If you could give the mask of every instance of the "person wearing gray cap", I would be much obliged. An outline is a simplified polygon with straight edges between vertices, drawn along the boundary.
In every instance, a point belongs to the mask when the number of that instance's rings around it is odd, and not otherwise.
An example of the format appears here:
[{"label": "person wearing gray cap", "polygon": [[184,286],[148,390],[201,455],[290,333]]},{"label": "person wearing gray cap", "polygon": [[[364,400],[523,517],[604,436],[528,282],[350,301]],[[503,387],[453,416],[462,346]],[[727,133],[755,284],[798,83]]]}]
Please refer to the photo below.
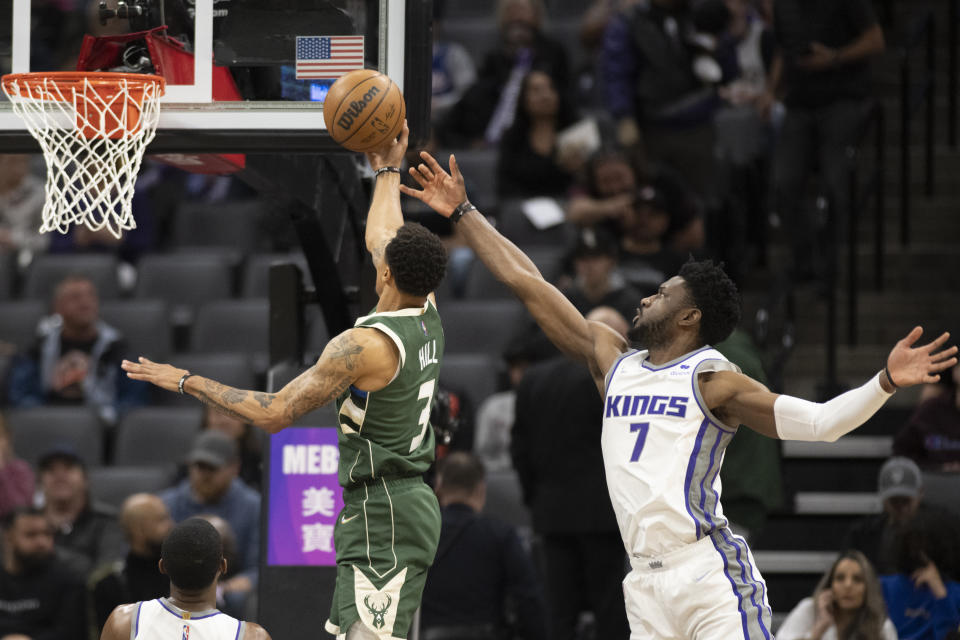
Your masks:
[{"label": "person wearing gray cap", "polygon": [[260,495],[239,478],[239,454],[236,441],[221,432],[208,430],[200,433],[196,438],[186,458],[189,476],[179,484],[163,492],[161,496],[175,522],[203,514],[211,514],[219,516],[229,523],[237,538],[238,557],[241,571],[235,576],[222,582],[227,612],[241,614],[245,600],[255,587],[258,577]]},{"label": "person wearing gray cap", "polygon": [[865,554],[880,574],[896,573],[896,532],[913,519],[920,511],[934,513],[943,523],[945,530],[949,528],[960,533],[960,522],[948,512],[923,503],[923,476],[916,463],[906,457],[892,457],[883,464],[878,475],[877,493],[882,505],[882,512],[859,520],[850,528],[844,543],[845,548],[857,549]]}]

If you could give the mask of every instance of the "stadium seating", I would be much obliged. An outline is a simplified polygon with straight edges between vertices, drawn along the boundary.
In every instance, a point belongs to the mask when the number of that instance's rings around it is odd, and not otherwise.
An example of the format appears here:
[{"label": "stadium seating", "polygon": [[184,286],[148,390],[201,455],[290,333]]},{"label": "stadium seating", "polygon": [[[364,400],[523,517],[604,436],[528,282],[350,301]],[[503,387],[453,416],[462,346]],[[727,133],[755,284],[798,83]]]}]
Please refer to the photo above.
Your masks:
[{"label": "stadium seating", "polygon": [[117,429],[113,463],[118,466],[162,466],[181,461],[188,452],[193,439],[200,430],[202,418],[202,408],[197,406],[188,408],[172,407],[149,407],[133,410],[123,417]]},{"label": "stadium seating", "polygon": [[90,409],[80,406],[69,407],[42,407],[12,410],[6,413],[6,421],[12,433],[17,456],[34,465],[45,452],[57,447],[66,447],[73,451],[90,467],[99,466],[103,461],[103,431],[101,422]]}]

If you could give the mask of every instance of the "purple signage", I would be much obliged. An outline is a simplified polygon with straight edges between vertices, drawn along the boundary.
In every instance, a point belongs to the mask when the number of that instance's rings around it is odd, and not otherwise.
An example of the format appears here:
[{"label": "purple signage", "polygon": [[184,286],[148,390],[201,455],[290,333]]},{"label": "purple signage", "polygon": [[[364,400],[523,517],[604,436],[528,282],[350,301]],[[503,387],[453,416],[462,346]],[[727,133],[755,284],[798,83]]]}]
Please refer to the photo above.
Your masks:
[{"label": "purple signage", "polygon": [[335,522],[343,506],[342,490],[337,481],[339,453],[336,428],[298,428],[287,428],[271,437],[270,481],[267,565],[292,566],[334,566],[336,562],[333,535]]}]

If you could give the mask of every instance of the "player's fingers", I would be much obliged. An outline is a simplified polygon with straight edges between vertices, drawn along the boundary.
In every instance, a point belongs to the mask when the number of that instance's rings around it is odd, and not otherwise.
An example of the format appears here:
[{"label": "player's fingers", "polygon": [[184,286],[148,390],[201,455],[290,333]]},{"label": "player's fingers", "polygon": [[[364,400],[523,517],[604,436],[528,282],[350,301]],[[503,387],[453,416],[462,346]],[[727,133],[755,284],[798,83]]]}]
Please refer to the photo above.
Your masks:
[{"label": "player's fingers", "polygon": [[399,136],[399,141],[401,145],[406,146],[408,142],[409,134],[409,127],[405,118],[401,132]]},{"label": "player's fingers", "polygon": [[451,154],[450,156],[449,163],[451,171],[452,176],[459,181],[462,181],[462,175],[459,168],[455,155]]},{"label": "player's fingers", "polygon": [[950,336],[949,332],[945,332],[931,342],[926,346],[927,350],[931,352],[934,351],[940,347],[948,340]]},{"label": "player's fingers", "polygon": [[930,368],[931,371],[943,371],[949,369],[953,367],[957,364],[958,360],[956,357],[952,357],[945,360],[933,363],[933,364]]},{"label": "player's fingers", "polygon": [[423,176],[428,180],[432,180],[434,176],[433,171],[425,164],[421,163],[418,167],[418,169]]},{"label": "player's fingers", "polygon": [[423,153],[421,156],[432,171],[433,172],[439,174],[444,174],[445,172],[434,157],[430,154]]},{"label": "player's fingers", "polygon": [[923,331],[922,327],[916,326],[911,330],[909,334],[900,341],[904,346],[909,347],[913,345],[922,335]]},{"label": "player's fingers", "polygon": [[409,175],[422,187],[426,188],[427,184],[426,180],[419,172],[416,167],[410,167],[408,170]]},{"label": "player's fingers", "polygon": [[413,189],[405,185],[399,185],[400,192],[404,194],[418,199],[423,199],[423,191]]},{"label": "player's fingers", "polygon": [[936,353],[931,356],[934,362],[942,362],[951,358],[957,354],[957,347],[953,345],[953,347]]}]

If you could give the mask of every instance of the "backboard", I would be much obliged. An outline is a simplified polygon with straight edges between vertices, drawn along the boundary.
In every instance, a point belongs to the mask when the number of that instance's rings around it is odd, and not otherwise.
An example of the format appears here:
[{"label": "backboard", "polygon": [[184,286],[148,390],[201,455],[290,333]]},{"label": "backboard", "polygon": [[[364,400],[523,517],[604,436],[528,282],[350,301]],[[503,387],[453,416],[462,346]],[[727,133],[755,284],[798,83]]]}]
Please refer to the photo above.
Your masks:
[{"label": "backboard", "polygon": [[[425,132],[429,118],[431,27],[431,0],[0,0],[0,73],[75,70],[79,60],[86,70],[138,70],[146,51],[147,62],[168,79],[157,134],[146,153],[261,152],[318,152],[340,150],[327,135],[322,114],[323,100],[334,77],[350,68],[375,68],[391,77],[404,92],[412,132]],[[6,101],[0,102],[0,152],[35,152],[39,149]],[[163,26],[169,27],[159,34],[177,39],[177,44],[164,39],[161,47],[127,35]],[[113,37],[90,49],[83,41],[85,35]],[[338,66],[338,56],[346,56],[346,65]],[[171,82],[170,70],[175,69],[178,80]]]}]

